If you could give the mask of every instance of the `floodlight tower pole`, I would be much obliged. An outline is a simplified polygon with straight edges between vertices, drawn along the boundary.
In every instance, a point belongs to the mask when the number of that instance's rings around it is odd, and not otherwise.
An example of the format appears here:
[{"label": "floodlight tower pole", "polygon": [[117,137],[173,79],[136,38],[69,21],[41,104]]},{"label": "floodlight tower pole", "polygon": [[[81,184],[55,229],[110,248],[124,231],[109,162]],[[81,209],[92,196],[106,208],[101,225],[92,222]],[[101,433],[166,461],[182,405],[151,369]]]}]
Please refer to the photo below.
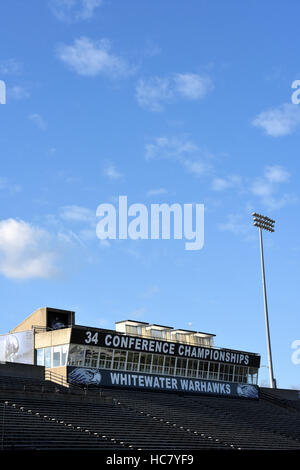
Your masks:
[{"label": "floodlight tower pole", "polygon": [[276,388],[276,382],[274,378],[273,369],[272,355],[271,348],[270,333],[268,311],[265,276],[264,257],[263,247],[262,230],[264,229],[271,232],[274,232],[274,227],[275,221],[259,214],[253,212],[254,225],[259,228],[260,248],[261,259],[262,281],[263,285],[264,305],[265,316],[266,334],[267,339],[268,359],[269,370],[270,382],[270,388]]},{"label": "floodlight tower pole", "polygon": [[268,358],[269,367],[270,383],[270,387],[272,388],[276,388],[274,380],[272,357],[271,347],[270,334],[270,332],[268,314],[267,296],[266,291],[265,272],[264,263],[263,244],[262,233],[262,229],[263,228],[259,227],[260,245],[261,258],[262,280],[263,284],[264,306],[265,314],[266,334],[267,338]]}]

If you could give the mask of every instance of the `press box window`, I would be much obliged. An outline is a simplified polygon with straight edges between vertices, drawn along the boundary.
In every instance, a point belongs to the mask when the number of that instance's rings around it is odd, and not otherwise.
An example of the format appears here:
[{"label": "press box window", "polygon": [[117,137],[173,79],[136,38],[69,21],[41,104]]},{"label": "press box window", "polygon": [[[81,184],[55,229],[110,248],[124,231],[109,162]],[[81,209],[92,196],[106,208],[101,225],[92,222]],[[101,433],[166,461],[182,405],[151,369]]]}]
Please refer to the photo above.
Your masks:
[{"label": "press box window", "polygon": [[175,364],[176,358],[174,357],[166,356],[165,359],[164,369],[164,373],[168,375],[174,375],[175,371]]},{"label": "press box window", "polygon": [[123,370],[125,369],[125,365],[127,353],[126,351],[119,350],[115,350],[114,352],[113,369],[119,370]]},{"label": "press box window", "polygon": [[136,371],[138,370],[139,358],[140,353],[128,352],[127,363],[127,370],[130,371]]},{"label": "press box window", "polygon": [[37,365],[44,366],[44,349],[38,349],[37,352]]},{"label": "press box window", "polygon": [[100,356],[99,367],[101,368],[105,368],[110,369],[111,367],[112,362],[113,350],[112,349],[104,348],[100,348]]},{"label": "press box window", "polygon": [[69,345],[61,345],[57,346],[46,348],[37,349],[37,365],[45,366],[47,368],[65,366],[66,364]]},{"label": "press box window", "polygon": [[53,348],[53,367],[59,367],[61,364],[61,347],[59,346],[57,346]]},{"label": "press box window", "polygon": [[45,348],[44,353],[44,364],[46,368],[51,368],[51,348]]},{"label": "press box window", "polygon": [[72,344],[74,345],[70,345],[69,359],[68,362],[69,365],[77,366],[81,366],[83,365],[84,355],[84,346],[76,345]]},{"label": "press box window", "polygon": [[140,372],[148,372],[148,374],[151,370],[152,355],[151,354],[141,353],[140,362]]},{"label": "press box window", "polygon": [[89,367],[93,367],[96,368],[98,363],[99,349],[100,348],[94,347],[87,347],[85,353],[85,366]]},{"label": "press box window", "polygon": [[68,349],[68,345],[62,345],[61,348],[62,348],[61,351],[61,365],[64,366],[67,364]]}]

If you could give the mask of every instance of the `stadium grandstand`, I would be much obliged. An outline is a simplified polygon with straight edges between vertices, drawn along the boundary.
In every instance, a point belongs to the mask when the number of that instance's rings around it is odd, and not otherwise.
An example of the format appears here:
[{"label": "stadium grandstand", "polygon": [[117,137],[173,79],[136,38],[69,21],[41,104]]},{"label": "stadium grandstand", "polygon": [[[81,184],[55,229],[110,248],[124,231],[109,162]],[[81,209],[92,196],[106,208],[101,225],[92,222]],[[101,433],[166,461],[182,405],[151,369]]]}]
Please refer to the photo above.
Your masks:
[{"label": "stadium grandstand", "polygon": [[251,352],[215,347],[213,334],[130,320],[116,322],[116,330],[93,328],[75,324],[75,312],[45,307],[37,310],[11,331],[0,336],[0,398],[1,450],[64,450],[147,451],[164,449],[189,452],[203,450],[300,450],[300,409],[299,392],[295,390],[269,389],[257,386],[261,355]]}]

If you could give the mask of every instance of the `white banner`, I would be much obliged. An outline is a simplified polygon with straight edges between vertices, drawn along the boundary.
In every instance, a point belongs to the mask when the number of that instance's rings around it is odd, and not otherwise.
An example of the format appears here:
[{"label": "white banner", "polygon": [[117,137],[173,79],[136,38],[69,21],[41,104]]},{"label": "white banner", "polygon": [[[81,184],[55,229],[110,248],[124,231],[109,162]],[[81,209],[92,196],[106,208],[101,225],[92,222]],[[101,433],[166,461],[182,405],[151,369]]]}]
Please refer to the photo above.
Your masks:
[{"label": "white banner", "polygon": [[5,362],[11,362],[29,364],[34,364],[34,338],[32,329],[27,331],[10,334],[0,335],[0,361]]}]

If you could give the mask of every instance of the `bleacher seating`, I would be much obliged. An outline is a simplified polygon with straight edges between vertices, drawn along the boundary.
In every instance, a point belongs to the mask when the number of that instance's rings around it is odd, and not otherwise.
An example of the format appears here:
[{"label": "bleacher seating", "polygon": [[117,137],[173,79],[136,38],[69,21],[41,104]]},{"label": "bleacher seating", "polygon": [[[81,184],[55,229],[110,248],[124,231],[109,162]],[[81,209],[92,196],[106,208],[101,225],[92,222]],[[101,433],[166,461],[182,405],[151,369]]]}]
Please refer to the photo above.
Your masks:
[{"label": "bleacher seating", "polygon": [[62,393],[67,393],[69,389],[49,380],[42,380],[35,378],[20,377],[8,376],[0,376],[0,389],[5,389],[19,391],[23,390],[24,392],[27,389],[31,391],[37,391],[54,392],[58,390]]},{"label": "bleacher seating", "polygon": [[49,381],[40,381],[35,379],[11,378],[0,377],[0,422],[3,423],[1,439],[2,449],[47,449],[51,450],[66,449],[107,450],[133,449],[149,450],[170,449],[174,450],[223,449],[272,449],[300,450],[300,409],[290,407],[288,403],[279,404],[270,397],[257,400],[189,395],[180,395],[173,393],[135,391],[115,389],[103,389],[101,396],[86,392],[79,394]]},{"label": "bleacher seating", "polygon": [[279,407],[265,400],[252,400],[191,395],[181,396],[169,394],[142,392],[130,392],[122,390],[112,391],[118,399],[120,404],[130,406],[139,411],[159,419],[167,420],[171,423],[183,426],[194,432],[200,433],[212,440],[218,440],[229,447],[239,449],[300,449],[300,413]]}]

